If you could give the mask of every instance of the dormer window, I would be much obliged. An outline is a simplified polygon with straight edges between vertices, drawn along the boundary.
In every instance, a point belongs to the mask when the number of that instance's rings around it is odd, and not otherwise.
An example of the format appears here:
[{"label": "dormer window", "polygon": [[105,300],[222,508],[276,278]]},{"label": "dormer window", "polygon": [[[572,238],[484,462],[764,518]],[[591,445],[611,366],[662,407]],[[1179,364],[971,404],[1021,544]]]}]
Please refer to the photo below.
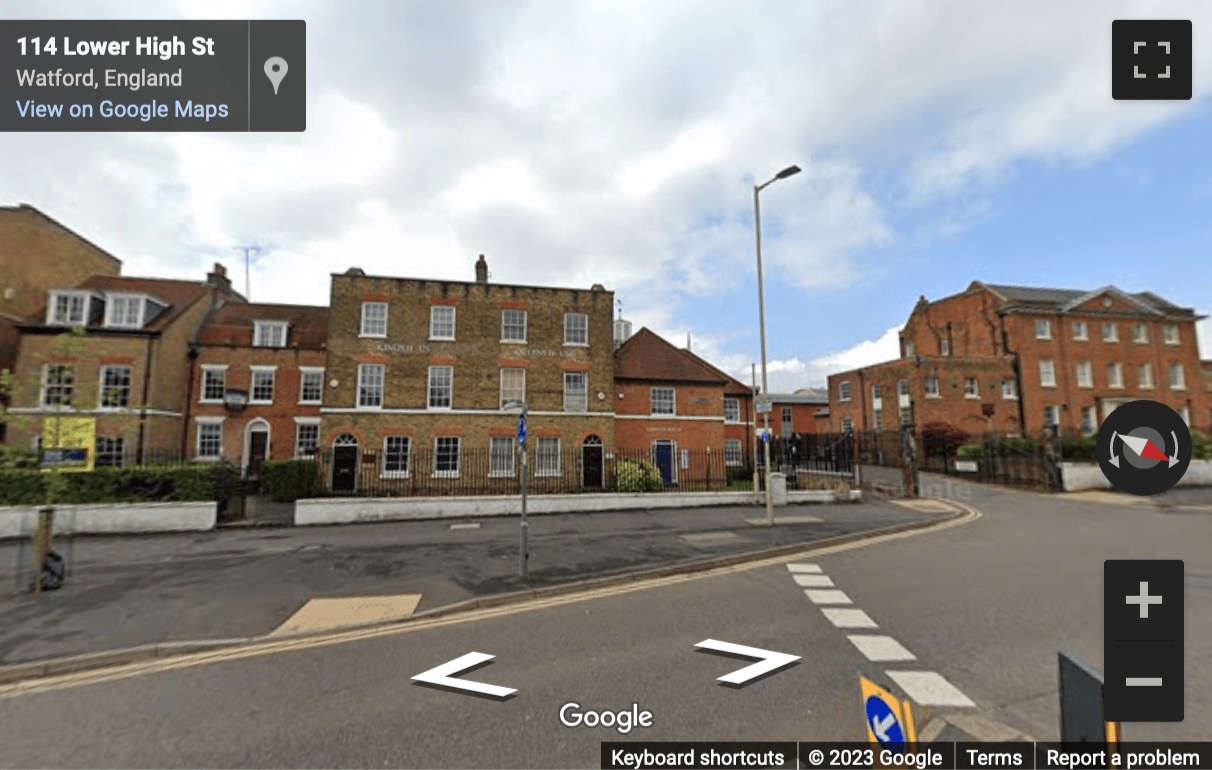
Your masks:
[{"label": "dormer window", "polygon": [[110,294],[107,301],[105,325],[109,327],[132,328],[141,328],[144,324],[144,319],[146,304],[146,298],[141,295]]},{"label": "dormer window", "polygon": [[57,291],[49,294],[47,324],[82,326],[88,321],[88,308],[90,296],[87,292],[69,292]]},{"label": "dormer window", "polygon": [[280,348],[286,346],[288,323],[279,321],[254,321],[254,338],[253,345],[259,347],[267,347]]}]

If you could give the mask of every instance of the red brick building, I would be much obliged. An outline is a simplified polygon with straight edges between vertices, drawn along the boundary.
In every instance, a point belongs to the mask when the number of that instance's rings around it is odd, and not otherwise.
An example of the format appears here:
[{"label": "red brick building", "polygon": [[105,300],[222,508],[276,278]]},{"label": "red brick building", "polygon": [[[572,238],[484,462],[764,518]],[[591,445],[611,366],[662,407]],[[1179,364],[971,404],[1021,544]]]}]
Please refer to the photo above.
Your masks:
[{"label": "red brick building", "polygon": [[99,465],[120,465],[180,456],[190,368],[187,354],[204,318],[215,306],[244,299],[232,291],[221,264],[202,282],[97,275],[47,292],[43,305],[17,327],[20,333],[7,442],[36,449],[62,414],[96,417],[95,461]]},{"label": "red brick building", "polygon": [[[770,398],[771,403],[770,426],[774,439],[792,439],[797,435],[802,437],[820,432],[822,427],[818,413],[828,408],[828,394],[822,389],[805,388],[789,393],[771,393]],[[759,428],[763,421],[759,418]]]},{"label": "red brick building", "polygon": [[667,485],[721,479],[723,469],[748,467],[752,450],[752,407],[750,391],[738,381],[687,350],[678,348],[644,327],[620,345],[615,355],[615,446],[624,455],[652,457]]},{"label": "red brick building", "polygon": [[192,352],[185,455],[200,459],[224,459],[239,466],[247,476],[254,477],[263,460],[311,457],[316,454],[320,428],[320,408],[326,386],[325,371],[329,313],[326,307],[243,303],[229,303],[211,311],[204,319]]},{"label": "red brick building", "polygon": [[1090,291],[993,285],[975,281],[962,293],[930,303],[922,296],[901,333],[901,359],[829,376],[831,427],[841,429],[847,422],[862,430],[884,430],[901,423],[946,422],[977,433],[986,430],[1035,436],[1050,428],[1064,435],[1091,435],[1103,418],[1119,405],[1143,397],[1172,406],[1194,428],[1209,429],[1209,393],[1203,385],[1196,332],[1201,317],[1150,292],[1129,293],[1112,286]]}]

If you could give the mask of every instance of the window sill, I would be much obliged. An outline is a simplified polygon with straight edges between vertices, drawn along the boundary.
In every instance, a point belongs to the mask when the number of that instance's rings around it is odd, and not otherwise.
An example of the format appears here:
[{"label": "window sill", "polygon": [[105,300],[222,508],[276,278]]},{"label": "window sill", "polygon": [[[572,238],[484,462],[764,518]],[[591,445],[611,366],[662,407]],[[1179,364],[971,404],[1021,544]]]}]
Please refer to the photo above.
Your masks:
[{"label": "window sill", "polygon": [[387,339],[387,333],[380,334],[360,333],[357,335],[359,339]]},{"label": "window sill", "polygon": [[516,339],[500,339],[501,344],[527,344],[527,340],[523,339],[520,340]]},{"label": "window sill", "polygon": [[431,478],[439,478],[456,479],[460,477],[459,472],[451,472],[435,472],[431,474]]},{"label": "window sill", "polygon": [[1088,341],[1089,337],[1074,337],[1071,341],[1078,342],[1084,342]]},{"label": "window sill", "polygon": [[266,405],[273,405],[274,401],[272,400],[254,400],[250,399],[247,403],[251,406]]},{"label": "window sill", "polygon": [[200,399],[198,403],[200,404],[219,405],[224,403],[224,399]]},{"label": "window sill", "polygon": [[197,462],[220,462],[223,458],[220,456],[196,456],[192,459]]},{"label": "window sill", "polygon": [[410,478],[410,472],[385,472],[380,474],[380,479],[406,479]]},{"label": "window sill", "polygon": [[940,399],[943,397],[939,394],[927,394],[926,393],[925,398],[930,399]]},{"label": "window sill", "polygon": [[296,453],[294,457],[295,460],[315,460],[317,453],[313,453],[309,454],[302,454]]},{"label": "window sill", "polygon": [[433,342],[455,342],[457,338],[453,337],[436,337],[430,336],[426,341]]},{"label": "window sill", "polygon": [[493,479],[510,479],[515,477],[515,473],[511,472],[490,472],[486,478]]},{"label": "window sill", "polygon": [[668,413],[659,413],[651,412],[649,416],[654,418],[669,417],[674,417],[678,416],[677,414],[672,412]]},{"label": "window sill", "polygon": [[306,406],[322,406],[322,400],[320,401],[301,401],[297,402],[297,405]]},{"label": "window sill", "polygon": [[1177,386],[1171,385],[1169,390],[1178,391],[1186,391],[1187,389],[1186,385]]},{"label": "window sill", "polygon": [[968,400],[980,400],[980,394],[965,394],[964,398]]},{"label": "window sill", "polygon": [[451,406],[434,406],[430,405],[426,407],[427,411],[436,412],[447,412],[452,411],[453,407]]},{"label": "window sill", "polygon": [[1002,396],[1003,400],[1008,401],[1017,401],[1019,396],[1004,395]]},{"label": "window sill", "polygon": [[562,475],[560,471],[555,471],[553,472],[539,472],[534,474],[536,478],[557,478]]},{"label": "window sill", "polygon": [[571,347],[588,348],[590,343],[578,343],[564,342],[563,345],[565,347]]}]

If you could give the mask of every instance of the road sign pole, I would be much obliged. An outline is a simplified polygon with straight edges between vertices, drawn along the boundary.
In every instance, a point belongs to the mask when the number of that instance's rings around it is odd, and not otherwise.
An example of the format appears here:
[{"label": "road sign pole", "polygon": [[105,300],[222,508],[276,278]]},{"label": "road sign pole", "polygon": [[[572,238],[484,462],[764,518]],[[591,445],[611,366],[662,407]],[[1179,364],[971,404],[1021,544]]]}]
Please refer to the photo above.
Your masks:
[{"label": "road sign pole", "polygon": [[520,534],[519,569],[520,578],[524,581],[528,579],[528,523],[527,519],[528,477],[528,460],[526,432],[527,428],[527,406],[524,401],[519,420],[518,431],[521,456],[521,511]]}]

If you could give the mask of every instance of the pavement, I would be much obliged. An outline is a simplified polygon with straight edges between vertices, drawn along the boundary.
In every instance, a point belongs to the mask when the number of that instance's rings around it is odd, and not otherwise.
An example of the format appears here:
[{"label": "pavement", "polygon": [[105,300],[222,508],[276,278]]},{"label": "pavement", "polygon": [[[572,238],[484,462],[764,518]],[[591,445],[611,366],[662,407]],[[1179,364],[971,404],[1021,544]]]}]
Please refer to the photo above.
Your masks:
[{"label": "pavement", "polygon": [[35,596],[20,590],[31,557],[25,543],[0,544],[0,673],[4,666],[137,648],[150,657],[190,641],[245,639],[292,633],[313,633],[345,626],[400,620],[421,613],[528,590],[681,565],[697,567],[773,548],[797,546],[876,529],[945,517],[949,508],[924,501],[908,506],[879,501],[779,507],[775,527],[764,526],[763,510],[756,506],[531,516],[529,576],[524,582],[519,575],[519,520],[515,517],[382,523],[326,527],[224,530],[200,534],[141,536],[81,536],[57,540],[56,547],[68,560],[67,586]]}]

